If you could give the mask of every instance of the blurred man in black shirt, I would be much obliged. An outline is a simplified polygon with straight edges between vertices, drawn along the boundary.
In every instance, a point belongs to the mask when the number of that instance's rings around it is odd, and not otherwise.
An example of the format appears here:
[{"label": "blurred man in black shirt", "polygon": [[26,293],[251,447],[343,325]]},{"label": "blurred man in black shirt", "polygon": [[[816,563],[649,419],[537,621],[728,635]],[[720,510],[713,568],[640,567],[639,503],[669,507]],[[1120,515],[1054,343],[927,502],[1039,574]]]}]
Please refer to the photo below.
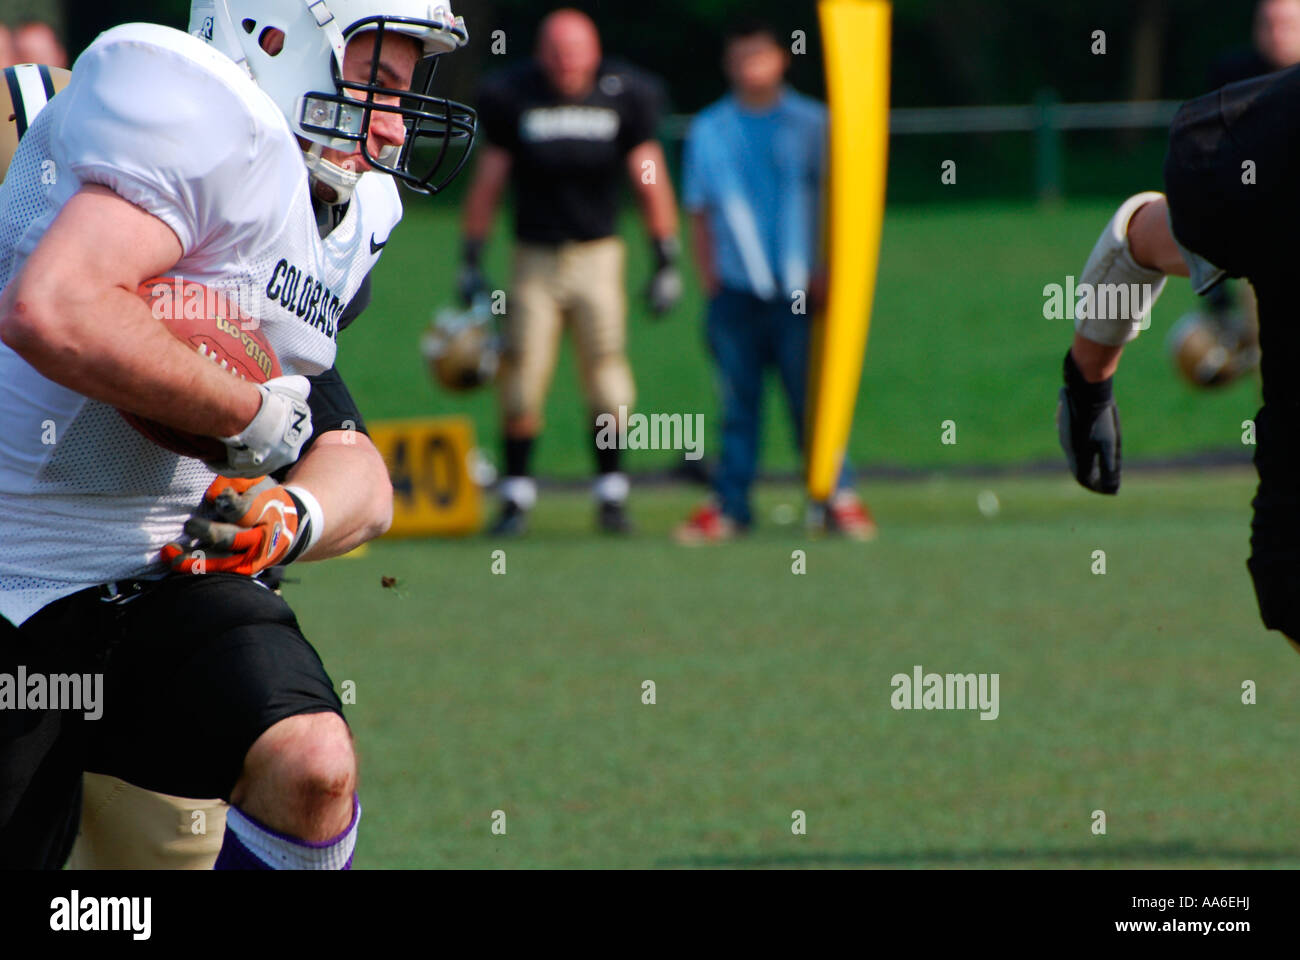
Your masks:
[{"label": "blurred man in black shirt", "polygon": [[12,34],[14,63],[36,63],[66,69],[69,65],[67,53],[53,27],[42,21],[36,20],[23,23]]},{"label": "blurred man in black shirt", "polygon": [[626,306],[623,288],[624,248],[615,231],[621,181],[628,177],[638,198],[654,248],[657,268],[647,294],[652,312],[662,316],[680,299],[676,205],[662,149],[655,136],[663,99],[657,82],[627,65],[602,57],[599,35],[591,19],[575,10],[558,10],[541,23],[535,59],[487,78],[479,95],[479,119],[484,142],[464,213],[464,259],[459,292],[467,305],[490,294],[480,267],[481,251],[507,180],[514,184],[516,242],[513,279],[504,326],[504,350],[498,384],[505,433],[501,514],[492,531],[503,536],[522,533],[537,493],[529,466],[564,325],[572,327],[590,420],[597,475],[594,490],[602,530],[625,532],[628,483],[618,449],[603,449],[597,439],[596,418],[634,404],[634,384],[625,353]]},{"label": "blurred man in black shirt", "polygon": [[1261,0],[1256,9],[1251,46],[1231,51],[1217,58],[1211,65],[1208,76],[1210,90],[1218,89],[1229,84],[1289,67],[1300,62],[1300,0]]}]

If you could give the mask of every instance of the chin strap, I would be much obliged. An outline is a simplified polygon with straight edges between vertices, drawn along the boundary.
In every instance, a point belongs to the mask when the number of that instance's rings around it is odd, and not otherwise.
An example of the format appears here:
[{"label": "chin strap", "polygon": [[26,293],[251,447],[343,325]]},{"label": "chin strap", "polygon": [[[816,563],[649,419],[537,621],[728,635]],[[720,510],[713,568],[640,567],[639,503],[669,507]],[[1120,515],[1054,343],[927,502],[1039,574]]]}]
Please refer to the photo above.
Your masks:
[{"label": "chin strap", "polygon": [[330,205],[348,203],[361,174],[344,168],[325,159],[322,154],[323,148],[321,144],[315,143],[304,152],[304,161],[311,177],[335,190],[336,198]]},{"label": "chin strap", "polygon": [[[330,202],[330,206],[349,203],[355,187],[362,174],[348,170],[324,158],[322,145],[314,142],[310,148],[303,150],[304,162],[312,178],[330,187],[335,191],[336,199]],[[387,145],[380,153],[378,159],[381,163],[390,164],[396,157],[400,148],[394,145]]]}]

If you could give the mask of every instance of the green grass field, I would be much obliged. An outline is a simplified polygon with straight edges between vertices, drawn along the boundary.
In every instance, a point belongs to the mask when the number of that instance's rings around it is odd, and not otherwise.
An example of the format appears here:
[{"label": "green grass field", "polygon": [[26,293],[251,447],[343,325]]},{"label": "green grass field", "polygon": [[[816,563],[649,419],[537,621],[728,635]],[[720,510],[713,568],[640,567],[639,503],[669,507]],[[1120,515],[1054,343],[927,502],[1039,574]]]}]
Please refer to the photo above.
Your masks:
[{"label": "green grass field", "polygon": [[[1114,205],[1109,200],[1049,209],[991,204],[891,208],[852,456],[861,466],[909,466],[920,479],[863,485],[883,531],[872,545],[808,539],[799,490],[767,485],[758,492],[760,528],[745,542],[692,552],[672,545],[668,533],[702,494],[686,487],[638,489],[632,505],[639,533],[625,542],[597,538],[585,494],[546,490],[526,541],[380,541],[361,556],[301,568],[288,593],[338,685],[353,681],[367,820],[356,863],[364,867],[935,866],[1300,867],[1292,820],[1300,664],[1282,639],[1261,627],[1245,565],[1253,476],[1248,468],[1173,473],[1129,471],[1119,498],[1090,496],[1059,472],[1016,474],[1015,465],[1060,459],[1052,418],[1069,322],[1042,319],[1043,287],[1077,272]],[[450,301],[458,239],[451,214],[415,206],[379,268],[374,307],[342,340],[340,362],[369,418],[468,412],[490,456],[496,456],[495,402],[488,391],[458,399],[434,392],[414,346],[434,304]],[[1195,302],[1184,283],[1173,283],[1156,310],[1155,327],[1128,351],[1118,387],[1127,462],[1208,451],[1244,456],[1240,425],[1258,406],[1254,381],[1212,394],[1194,392],[1174,378],[1162,341],[1169,324]],[[705,413],[708,457],[716,452],[715,402],[701,336],[701,302],[695,289],[670,321],[654,325],[634,299],[629,338],[644,411]],[[890,678],[919,664],[928,672],[1000,675],[1000,716],[982,721],[974,711],[894,711]],[[590,469],[587,422],[568,353],[556,378],[536,467],[545,476],[578,479]],[[797,468],[782,404],[769,404],[764,469]],[[630,286],[639,291],[648,273],[644,242],[629,218]],[[498,238],[488,256],[493,278],[505,283],[509,245]],[[671,453],[630,453],[633,472],[667,467]],[[976,509],[985,489],[1000,500],[996,517]],[[957,445],[940,443],[941,423],[957,421]],[[807,836],[791,834],[792,811],[806,812]],[[1242,682],[1258,683],[1258,704],[1242,704]],[[1107,835],[1093,835],[1092,811],[1106,811]],[[806,550],[807,574],[792,573],[792,551]],[[496,548],[505,548],[506,574],[490,572]],[[1106,551],[1106,575],[1093,574],[1093,550]],[[656,704],[640,702],[645,680],[656,683]],[[506,814],[506,835],[491,833],[495,810]],[[970,467],[1012,468],[970,480]]]},{"label": "green grass field", "polygon": [[[941,468],[965,464],[1011,464],[1059,458],[1053,424],[1061,361],[1071,335],[1069,322],[1043,319],[1043,287],[1079,273],[1101,228],[1114,211],[1116,200],[1082,202],[1047,211],[1028,205],[901,206],[888,210],[877,299],[850,453],[857,463]],[[436,304],[450,303],[460,249],[454,211],[435,203],[411,204],[377,270],[374,305],[362,320],[341,337],[340,364],[368,418],[464,412],[472,416],[489,455],[499,462],[495,401],[488,390],[462,398],[437,392],[425,372],[416,343]],[[1128,350],[1117,389],[1123,419],[1126,457],[1145,458],[1208,450],[1241,450],[1241,422],[1258,410],[1258,385],[1251,379],[1214,394],[1194,390],[1175,378],[1162,341],[1173,322],[1197,301],[1183,281],[1173,281],[1156,307],[1153,327]],[[703,305],[689,269],[688,298],[667,321],[654,323],[634,295],[629,323],[630,353],[643,411],[704,413],[707,459],[717,451],[717,403],[703,340]],[[547,408],[549,427],[537,450],[537,470],[548,476],[581,476],[591,469],[589,418],[579,395],[571,354],[566,347]],[[765,466],[787,472],[797,467],[785,410],[773,382],[767,406]],[[649,275],[648,247],[633,216],[624,221],[630,251],[629,288],[641,291]],[[509,245],[503,220],[487,257],[493,282],[507,284]],[[664,468],[673,454],[639,450],[628,455],[630,470]],[[957,445],[940,444],[941,423],[957,422]]]},{"label": "green grass field", "polygon": [[[695,551],[674,546],[666,536],[695,496],[679,489],[643,490],[634,503],[640,534],[622,542],[594,537],[586,496],[547,491],[537,511],[534,535],[525,541],[381,541],[361,556],[298,568],[288,594],[338,686],[353,680],[357,701],[347,709],[360,743],[365,819],[359,867],[885,866],[1094,867],[1300,866],[1292,822],[1300,665],[1286,643],[1260,626],[1244,564],[1252,474],[1232,471],[1131,474],[1119,498],[1093,497],[1062,477],[880,483],[867,490],[883,531],[871,545],[808,539],[800,525],[769,522],[777,506],[801,504],[794,488],[763,487],[758,500],[767,523],[745,542]],[[917,665],[936,672],[1000,674],[1000,716],[988,721],[969,711],[894,711],[890,678]],[[1001,511],[986,518],[975,504],[985,488],[996,492]],[[1106,836],[1093,836],[1091,814],[1100,808],[1108,817]],[[1258,684],[1258,704],[1242,705],[1242,682]],[[807,836],[790,833],[795,809],[807,814]],[[493,575],[491,552],[505,548],[506,574]],[[791,573],[796,549],[806,550],[807,574]],[[1107,574],[1091,573],[1096,549],[1106,550]],[[506,835],[490,832],[495,810],[506,813]],[[655,705],[640,702],[645,680],[657,684]]]}]

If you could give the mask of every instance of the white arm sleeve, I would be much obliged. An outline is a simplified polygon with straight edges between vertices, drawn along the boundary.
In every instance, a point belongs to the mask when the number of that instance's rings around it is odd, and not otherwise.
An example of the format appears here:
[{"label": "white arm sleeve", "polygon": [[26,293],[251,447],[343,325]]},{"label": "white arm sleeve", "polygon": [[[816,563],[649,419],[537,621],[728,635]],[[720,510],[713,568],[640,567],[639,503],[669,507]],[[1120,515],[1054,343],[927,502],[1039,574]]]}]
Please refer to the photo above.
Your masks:
[{"label": "white arm sleeve", "polygon": [[1145,192],[1131,197],[1122,204],[1101,234],[1081,274],[1078,289],[1081,296],[1075,310],[1075,328],[1077,333],[1096,343],[1118,346],[1129,342],[1148,326],[1151,309],[1162,291],[1167,279],[1161,271],[1140,266],[1133,258],[1128,240],[1128,224],[1139,209],[1149,203],[1163,198],[1163,193]]}]

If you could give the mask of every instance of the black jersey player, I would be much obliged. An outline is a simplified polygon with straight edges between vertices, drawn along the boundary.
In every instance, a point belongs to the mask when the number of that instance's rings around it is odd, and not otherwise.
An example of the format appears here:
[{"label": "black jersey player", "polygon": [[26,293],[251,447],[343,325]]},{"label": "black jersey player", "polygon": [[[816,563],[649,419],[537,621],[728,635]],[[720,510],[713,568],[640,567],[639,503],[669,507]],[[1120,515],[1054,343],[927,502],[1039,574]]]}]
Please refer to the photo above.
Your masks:
[{"label": "black jersey player", "polygon": [[1300,354],[1300,327],[1294,316],[1294,223],[1300,204],[1300,66],[1233,84],[1183,105],[1172,124],[1165,168],[1165,193],[1143,193],[1126,200],[1102,234],[1079,282],[1089,289],[1147,284],[1149,294],[1127,311],[1078,311],[1074,341],[1065,361],[1065,383],[1058,410],[1060,437],[1072,470],[1080,484],[1099,493],[1117,493],[1120,483],[1120,427],[1111,384],[1124,346],[1145,326],[1145,313],[1169,275],[1189,277],[1196,292],[1201,294],[1226,277],[1247,278],[1256,291],[1259,308],[1263,405],[1256,418],[1255,464],[1259,479],[1253,510],[1249,567],[1265,626],[1282,632],[1299,651],[1300,641],[1300,380],[1293,371]]}]

